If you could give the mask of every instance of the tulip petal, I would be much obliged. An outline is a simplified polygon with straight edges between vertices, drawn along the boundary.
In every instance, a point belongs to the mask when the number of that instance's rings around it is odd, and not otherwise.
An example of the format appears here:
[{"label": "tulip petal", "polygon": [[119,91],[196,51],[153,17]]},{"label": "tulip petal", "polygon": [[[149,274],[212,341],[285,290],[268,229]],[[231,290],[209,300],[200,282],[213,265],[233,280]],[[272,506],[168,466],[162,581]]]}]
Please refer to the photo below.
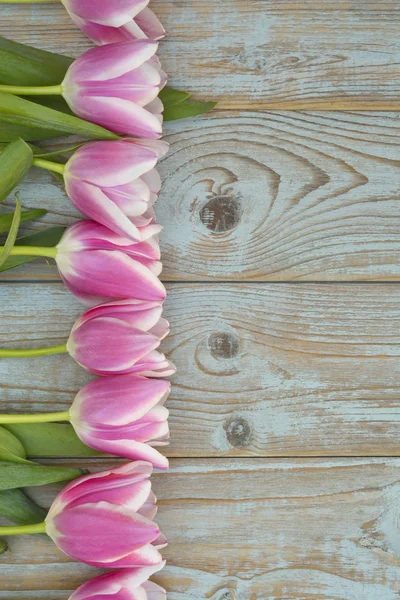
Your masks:
[{"label": "tulip petal", "polygon": [[92,142],[78,149],[66,165],[66,174],[100,187],[112,187],[127,184],[142,176],[155,167],[159,155],[164,146],[151,148],[121,140],[113,142],[105,141]]},{"label": "tulip petal", "polygon": [[68,70],[63,83],[64,94],[67,96],[74,93],[74,88],[78,85],[83,85],[87,82],[96,81],[103,81],[105,86],[109,86],[111,80],[121,76],[139,67],[156,53],[158,46],[157,41],[147,40],[133,40],[135,41],[121,42],[109,45],[92,48],[87,51],[72,63]]},{"label": "tulip petal", "polygon": [[145,332],[140,331],[124,321],[110,317],[101,317],[94,320],[89,320],[72,331],[67,343],[67,350],[82,367],[96,374],[108,374],[126,372],[139,361],[158,346],[160,341],[157,337]]},{"label": "tulip petal", "polygon": [[[149,39],[158,40],[165,36],[165,30],[161,23],[153,11],[146,7],[141,12],[137,14],[135,18],[135,22]],[[129,27],[129,23],[123,26],[123,28]]]},{"label": "tulip petal", "polygon": [[90,250],[68,254],[59,250],[56,259],[57,265],[63,277],[75,288],[92,296],[99,296],[111,298],[135,298],[143,300],[164,300],[166,295],[165,288],[155,275],[143,265],[121,252],[117,251]]},{"label": "tulip petal", "polygon": [[149,496],[147,500],[138,511],[140,515],[141,514],[147,518],[151,520],[153,520],[155,517],[157,513],[157,499],[153,491],[150,491],[150,492]]},{"label": "tulip petal", "polygon": [[[120,600],[120,596],[115,594],[121,589],[132,590],[140,587],[155,573],[161,570],[165,565],[165,561],[156,565],[134,569],[128,569],[115,572],[111,572],[97,577],[81,585],[72,595],[69,600],[89,600],[89,598],[98,599],[100,594],[103,594],[105,599],[113,596],[116,600]],[[130,594],[126,600],[133,600]]]},{"label": "tulip petal", "polygon": [[148,110],[124,99],[107,97],[92,97],[79,95],[79,98],[74,99],[71,103],[67,97],[66,99],[73,111],[83,118],[91,122],[99,124],[117,133],[122,134],[156,139],[160,137],[162,133],[162,119]]},{"label": "tulip petal", "polygon": [[133,460],[142,460],[150,462],[156,468],[164,470],[169,468],[169,464],[168,459],[157,450],[148,444],[128,439],[111,440],[109,439],[99,439],[93,436],[84,430],[78,431],[77,432],[81,440],[87,445],[101,452],[112,454],[115,456],[119,456]]},{"label": "tulip petal", "polygon": [[99,497],[108,490],[115,488],[120,490],[120,502],[123,506],[126,501],[130,502],[130,495],[126,496],[124,488],[129,488],[131,485],[149,478],[151,476],[153,468],[149,462],[138,461],[131,462],[115,468],[85,475],[69,483],[57,496],[49,512],[48,517],[52,518],[66,507],[89,494],[98,493]]},{"label": "tulip petal", "polygon": [[[104,45],[127,41],[133,39],[138,39],[146,37],[143,35],[132,37],[124,26],[119,27],[115,27],[98,24],[91,21],[84,20],[70,11],[68,11],[70,16],[73,21],[92,41],[98,45]],[[140,27],[136,26],[140,32]]]},{"label": "tulip petal", "polygon": [[108,197],[119,209],[122,213],[128,217],[135,217],[140,216],[145,213],[148,207],[151,197],[150,189],[140,177],[134,181],[123,185],[107,188],[106,192]]},{"label": "tulip petal", "polygon": [[148,5],[148,0],[118,0],[118,2],[107,0],[61,0],[68,10],[84,19],[106,25],[115,27],[119,27],[134,17]]},{"label": "tulip petal", "polygon": [[91,560],[89,564],[96,567],[102,568],[121,568],[125,569],[130,568],[136,568],[145,566],[156,565],[162,561],[162,557],[158,549],[151,544],[149,544],[135,551],[133,551],[125,556],[110,562],[105,563],[95,560]]},{"label": "tulip petal", "polygon": [[[131,483],[126,485],[120,486],[115,485],[101,491],[101,501],[128,509],[134,512],[138,512],[147,501],[151,490],[151,485],[150,480],[146,479],[141,481]],[[99,492],[97,488],[87,490],[89,491],[85,494],[82,494],[78,499],[69,503],[68,509],[84,504],[96,504],[99,500]]]},{"label": "tulip petal", "polygon": [[136,241],[140,240],[140,233],[137,228],[133,223],[112,200],[107,197],[100,188],[88,183],[69,177],[66,181],[66,191],[72,202],[80,212],[93,219],[97,222],[126,237]]},{"label": "tulip petal", "polygon": [[[98,428],[103,430],[109,427],[127,426],[142,418],[154,407],[161,402],[165,402],[171,386],[168,381],[149,380],[145,378],[126,374],[128,375],[113,376],[89,382],[77,395],[70,410],[72,424],[83,422],[89,429]],[[163,415],[164,420],[168,415]]]},{"label": "tulip petal", "polygon": [[131,299],[124,299],[122,300],[117,300],[100,305],[86,311],[82,316],[74,325],[74,329],[78,327],[83,323],[89,320],[102,316],[110,316],[122,319],[143,331],[147,331],[153,328],[159,322],[162,312],[162,302],[150,302]]},{"label": "tulip petal", "polygon": [[159,530],[156,524],[138,514],[121,507],[112,505],[106,502],[99,502],[95,504],[85,504],[66,509],[51,519],[46,518],[46,532],[67,555],[81,562],[86,562],[90,564],[93,559],[106,565],[127,555],[149,544],[159,536]]}]

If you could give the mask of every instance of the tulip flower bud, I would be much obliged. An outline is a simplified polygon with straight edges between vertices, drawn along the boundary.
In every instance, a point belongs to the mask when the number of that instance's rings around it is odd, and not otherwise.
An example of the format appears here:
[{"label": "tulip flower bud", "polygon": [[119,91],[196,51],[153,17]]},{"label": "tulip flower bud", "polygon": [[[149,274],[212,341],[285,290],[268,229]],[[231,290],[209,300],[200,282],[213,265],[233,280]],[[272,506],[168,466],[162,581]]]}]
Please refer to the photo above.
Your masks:
[{"label": "tulip flower bud", "polygon": [[162,469],[168,468],[168,460],[152,446],[166,446],[169,440],[168,411],[164,405],[170,391],[170,383],[163,380],[149,379],[128,374],[114,377],[106,377],[92,381],[79,391],[69,411],[70,421],[81,440],[87,445],[102,452],[137,460],[144,460],[152,463],[154,467]]},{"label": "tulip flower bud", "polygon": [[74,325],[66,346],[68,352],[81,366],[92,373],[99,375],[111,375],[133,373],[140,375],[154,377],[165,377],[174,373],[175,369],[165,356],[156,351],[162,339],[168,334],[170,324],[164,319],[160,318],[162,307],[160,302],[143,302],[136,300],[122,300],[107,303],[90,309],[83,314]]},{"label": "tulip flower bud", "polygon": [[149,0],[62,0],[72,19],[96,44],[100,45],[141,38],[160,39],[165,35],[165,31],[157,17],[148,7]]},{"label": "tulip flower bud", "polygon": [[[159,158],[167,152],[169,146],[165,142],[150,140],[125,139],[120,141],[111,142],[103,141],[86,144],[77,150],[65,166],[64,178],[67,194],[78,210],[95,221],[102,224],[120,235],[135,241],[140,241],[149,236],[147,225],[154,219],[150,211],[152,204],[156,201],[161,185],[160,177],[154,168]],[[159,232],[162,227],[154,226],[151,235]]]},{"label": "tulip flower bud", "polygon": [[[158,277],[161,271],[158,243],[153,239],[137,244],[116,234],[99,224],[89,221],[81,221],[74,224],[67,229],[57,247],[56,261],[60,274],[69,290],[84,303],[90,305],[101,303],[111,298],[136,298],[141,300],[164,301],[166,294],[165,289]],[[155,225],[151,222],[143,227],[143,238],[153,233]]]},{"label": "tulip flower bud", "polygon": [[156,566],[137,569],[127,569],[113,572],[102,575],[82,585],[68,600],[94,600],[98,599],[105,600],[109,599],[112,600],[166,600],[167,595],[165,590],[154,583],[147,581],[150,576],[164,567],[165,561]]},{"label": "tulip flower bud", "polygon": [[63,552],[77,561],[101,568],[121,568],[160,567],[164,564],[159,550],[166,545],[165,540],[158,527],[152,520],[156,513],[156,501],[149,479],[152,472],[151,464],[144,462],[135,462],[110,470],[84,476],[67,485],[57,496],[46,518],[45,525],[46,532]]},{"label": "tulip flower bud", "polygon": [[160,90],[165,86],[167,79],[161,68],[159,60],[155,55],[158,47],[157,42],[148,40],[134,40],[136,41],[121,42],[90,49],[72,63],[68,70],[61,87],[63,96],[74,113],[86,120],[103,126],[116,133],[146,138],[160,138],[162,131],[162,116],[163,106],[158,97]]}]

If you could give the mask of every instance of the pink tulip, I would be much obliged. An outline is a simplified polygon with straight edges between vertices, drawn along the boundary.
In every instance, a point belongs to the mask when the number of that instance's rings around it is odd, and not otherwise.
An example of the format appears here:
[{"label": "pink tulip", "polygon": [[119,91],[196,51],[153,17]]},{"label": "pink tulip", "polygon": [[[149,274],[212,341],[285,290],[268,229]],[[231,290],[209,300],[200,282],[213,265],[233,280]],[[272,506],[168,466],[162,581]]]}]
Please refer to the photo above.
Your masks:
[{"label": "pink tulip", "polygon": [[[78,149],[65,166],[64,178],[67,194],[79,211],[124,237],[137,241],[143,239],[142,225],[148,222],[152,204],[156,201],[161,185],[160,177],[154,168],[157,162],[168,150],[168,144],[162,141],[131,139],[117,141],[100,141],[87,144]],[[157,227],[151,234],[157,233],[162,227]]]},{"label": "pink tulip", "polygon": [[120,571],[116,571],[102,575],[82,585],[68,600],[166,600],[167,596],[165,590],[159,586],[153,583],[148,581],[149,577],[164,567],[165,563],[160,563],[159,565],[137,569],[127,569]]},{"label": "pink tulip", "polygon": [[116,234],[99,224],[89,221],[81,221],[74,224],[67,229],[57,247],[57,254],[55,258],[60,274],[70,291],[87,305],[98,304],[108,299],[133,298],[144,300],[163,301],[166,295],[165,289],[158,277],[161,271],[158,243],[150,237],[158,228],[151,222],[143,226],[141,236],[147,240],[137,244]]},{"label": "pink tulip", "polygon": [[134,568],[164,565],[159,550],[165,546],[165,540],[158,527],[152,520],[156,513],[156,501],[149,479],[152,472],[152,464],[144,462],[134,462],[114,469],[80,477],[65,487],[57,496],[46,518],[46,532],[64,553],[78,561],[101,568]]},{"label": "pink tulip", "polygon": [[149,0],[62,0],[72,19],[96,44],[101,45],[141,38],[160,39],[165,35],[165,31],[157,17],[148,7]]},{"label": "pink tulip", "polygon": [[160,138],[162,131],[162,116],[163,106],[157,95],[166,83],[166,77],[155,54],[158,46],[157,42],[148,40],[136,40],[134,41],[117,43],[90,49],[72,63],[62,84],[62,94],[74,113],[87,120],[103,126],[117,133],[147,138]]},{"label": "pink tulip", "polygon": [[135,460],[144,460],[152,463],[155,468],[168,469],[168,460],[152,446],[166,446],[169,441],[168,412],[164,405],[170,391],[170,382],[131,375],[121,375],[112,377],[106,377],[92,381],[78,393],[69,411],[70,421],[79,437],[86,445],[102,452]]},{"label": "pink tulip", "polygon": [[66,348],[70,355],[84,368],[90,372],[102,376],[135,373],[142,376],[159,377],[165,377],[174,373],[175,369],[165,356],[156,351],[162,339],[168,334],[169,328],[168,322],[161,318],[162,307],[160,302],[141,302],[137,300],[122,300],[100,305],[86,311],[78,320],[73,327]]}]

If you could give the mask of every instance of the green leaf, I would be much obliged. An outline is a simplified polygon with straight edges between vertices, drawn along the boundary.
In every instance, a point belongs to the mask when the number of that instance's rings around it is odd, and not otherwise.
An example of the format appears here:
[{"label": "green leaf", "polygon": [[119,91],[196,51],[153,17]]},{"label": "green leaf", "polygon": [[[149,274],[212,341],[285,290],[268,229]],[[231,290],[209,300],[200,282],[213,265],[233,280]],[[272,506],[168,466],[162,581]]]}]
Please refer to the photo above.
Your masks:
[{"label": "green leaf", "polygon": [[[21,246],[31,246],[52,247],[58,244],[65,230],[65,227],[57,226],[59,227],[54,227],[17,239],[17,244]],[[7,260],[0,268],[0,273],[14,268],[37,259],[35,256],[9,256]]]},{"label": "green leaf", "polygon": [[0,460],[10,462],[14,462],[21,463],[25,462],[26,456],[25,448],[19,439],[9,431],[1,427],[0,428]]},{"label": "green leaf", "polygon": [[120,139],[117,135],[99,126],[80,119],[74,116],[68,115],[13,95],[0,92],[0,141],[9,141],[17,137],[30,141],[46,139],[71,134],[78,135],[87,139]]},{"label": "green leaf", "polygon": [[42,457],[79,457],[100,456],[101,454],[93,449],[89,448],[80,441],[71,425],[58,423],[50,424],[19,424],[5,425],[4,427],[19,439],[23,445],[28,456],[37,458]]},{"label": "green leaf", "polygon": [[0,490],[0,515],[18,525],[22,525],[33,524],[43,522],[47,515],[47,511],[40,507],[32,500],[20,489],[12,489],[8,490]]},{"label": "green leaf", "polygon": [[21,139],[16,139],[6,146],[2,151],[0,155],[0,201],[1,203],[26,175],[32,165],[33,156],[32,149]]},{"label": "green leaf", "polygon": [[6,541],[4,540],[0,540],[0,555],[5,553],[10,550],[10,549]]},{"label": "green leaf", "polygon": [[30,486],[45,485],[51,483],[68,481],[76,478],[87,472],[81,469],[69,467],[47,466],[39,465],[34,463],[22,464],[15,464],[11,462],[0,461],[0,490],[4,490]]},{"label": "green leaf", "polygon": [[67,70],[72,63],[74,59],[28,46],[0,37],[0,83],[9,85],[42,86],[55,85],[61,83]]},{"label": "green leaf", "polygon": [[165,87],[160,91],[159,96],[160,99],[163,103],[165,109],[179,104],[183,102],[190,97],[190,93],[185,92],[174,89],[175,88]]},{"label": "green leaf", "polygon": [[170,121],[192,117],[197,116],[210,111],[216,106],[216,102],[203,102],[195,101],[188,99],[178,104],[169,107],[164,110],[164,121]]},{"label": "green leaf", "polygon": [[62,147],[55,149],[47,150],[43,148],[37,148],[35,152],[34,151],[34,156],[38,158],[45,158],[54,157],[71,153],[73,153],[84,145],[84,143],[78,143],[78,144]]},{"label": "green leaf", "polygon": [[[21,215],[21,223],[22,223],[37,219],[47,214],[48,211],[44,209],[34,209],[32,210],[24,211]],[[13,219],[13,214],[5,214],[0,216],[0,234],[5,232],[9,230]]]},{"label": "green leaf", "polygon": [[17,197],[16,202],[16,208],[12,220],[11,226],[5,243],[0,253],[0,269],[7,260],[14,246],[18,231],[20,223],[21,217],[21,207],[19,199]]}]

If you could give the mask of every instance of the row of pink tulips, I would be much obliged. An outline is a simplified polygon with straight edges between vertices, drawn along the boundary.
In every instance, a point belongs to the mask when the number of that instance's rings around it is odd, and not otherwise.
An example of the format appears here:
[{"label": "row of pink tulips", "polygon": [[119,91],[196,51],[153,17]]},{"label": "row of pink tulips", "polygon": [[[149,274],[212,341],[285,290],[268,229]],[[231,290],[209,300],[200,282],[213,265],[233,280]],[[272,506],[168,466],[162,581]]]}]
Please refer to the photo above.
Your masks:
[{"label": "row of pink tulips", "polygon": [[86,370],[100,377],[81,389],[68,411],[43,415],[1,415],[0,423],[70,421],[81,440],[95,449],[136,461],[115,469],[81,477],[68,485],[56,498],[44,523],[33,526],[2,528],[2,534],[47,533],[62,551],[74,559],[98,567],[119,569],[84,584],[69,599],[164,600],[167,592],[147,579],[165,565],[160,552],[167,542],[155,522],[156,498],[151,489],[150,477],[153,467],[166,469],[169,461],[156,449],[169,441],[168,412],[164,405],[170,390],[170,383],[161,378],[174,374],[175,368],[158,350],[161,340],[168,334],[169,324],[162,316],[162,305],[167,292],[159,279],[161,268],[157,225],[153,206],[162,185],[155,164],[167,151],[168,145],[156,139],[161,136],[163,105],[157,96],[167,81],[156,54],[159,40],[165,31],[148,5],[148,0],[62,0],[74,22],[101,47],[91,49],[72,63],[61,85],[41,88],[0,87],[3,92],[27,95],[61,95],[75,114],[121,135],[137,137],[110,142],[94,142],[80,147],[65,165],[35,157],[34,165],[63,175],[67,194],[79,211],[92,220],[78,222],[69,227],[56,248],[14,247],[11,254],[53,257],[68,289],[90,308],[77,320],[66,343],[55,347],[26,350],[0,350],[0,357],[36,356],[67,352]]}]

